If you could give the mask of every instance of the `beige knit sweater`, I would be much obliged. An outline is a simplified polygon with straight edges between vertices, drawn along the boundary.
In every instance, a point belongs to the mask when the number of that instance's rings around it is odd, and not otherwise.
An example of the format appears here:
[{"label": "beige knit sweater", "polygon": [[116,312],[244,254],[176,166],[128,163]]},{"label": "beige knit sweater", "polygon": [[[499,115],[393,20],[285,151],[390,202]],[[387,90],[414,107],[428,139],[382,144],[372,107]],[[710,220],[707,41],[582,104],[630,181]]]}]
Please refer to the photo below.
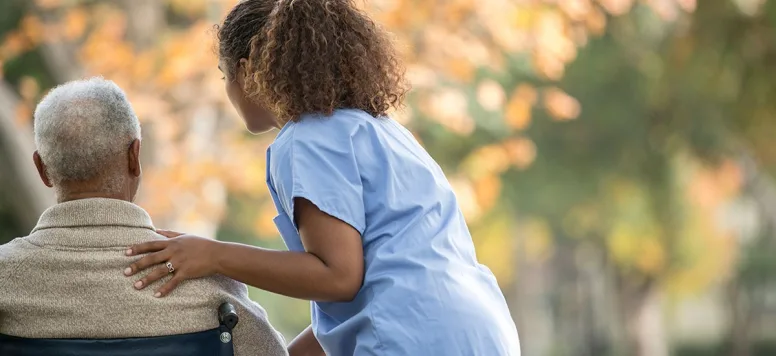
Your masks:
[{"label": "beige knit sweater", "polygon": [[227,300],[236,307],[240,320],[234,331],[235,355],[287,355],[284,340],[271,326],[263,309],[249,299],[245,285],[221,276],[184,282],[166,298],[154,298],[153,294],[161,281],[139,292],[131,286],[138,277],[125,277],[122,272],[135,258],[126,257],[123,252],[132,244],[163,238],[155,233],[150,217],[143,209],[129,202],[109,199],[85,199],[58,204],[45,211],[32,233],[0,247],[0,333],[29,338],[111,338],[157,336],[203,331],[217,327],[217,307]]}]

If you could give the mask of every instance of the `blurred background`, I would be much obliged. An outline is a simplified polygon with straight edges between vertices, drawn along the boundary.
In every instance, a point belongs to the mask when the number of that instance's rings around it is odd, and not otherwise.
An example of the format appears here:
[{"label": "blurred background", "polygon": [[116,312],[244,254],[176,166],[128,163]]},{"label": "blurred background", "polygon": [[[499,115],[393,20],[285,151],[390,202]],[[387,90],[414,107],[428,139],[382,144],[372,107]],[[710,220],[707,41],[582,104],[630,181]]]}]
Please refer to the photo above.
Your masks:
[{"label": "blurred background", "polygon": [[[393,116],[411,129],[449,175],[470,225],[480,260],[495,272],[517,322],[525,356],[564,355],[776,355],[776,0],[375,0],[360,4],[396,36],[414,86],[406,108]],[[144,127],[144,176],[138,203],[149,211],[157,226],[272,248],[284,248],[271,219],[275,214],[264,183],[265,148],[275,135],[249,136],[226,99],[214,51],[213,28],[236,1],[225,0],[0,0],[0,243],[28,234],[42,211],[53,203],[52,194],[40,183],[32,164],[31,114],[37,101],[55,84],[97,74],[115,81],[128,92]],[[251,296],[266,307],[275,326],[290,338],[309,324],[309,304],[255,290]]]}]

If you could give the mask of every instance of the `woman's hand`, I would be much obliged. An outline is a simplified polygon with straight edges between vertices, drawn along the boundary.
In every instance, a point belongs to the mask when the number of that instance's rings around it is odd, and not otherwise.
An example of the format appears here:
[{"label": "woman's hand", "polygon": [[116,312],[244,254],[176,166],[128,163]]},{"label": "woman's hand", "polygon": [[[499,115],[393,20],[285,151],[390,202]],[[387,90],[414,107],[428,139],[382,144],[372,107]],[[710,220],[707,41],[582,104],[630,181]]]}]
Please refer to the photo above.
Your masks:
[{"label": "woman's hand", "polygon": [[[214,260],[220,243],[214,240],[170,231],[159,230],[156,232],[169,238],[168,240],[152,241],[130,247],[125,253],[129,256],[148,254],[125,269],[124,274],[129,277],[153,266],[161,265],[146,276],[134,283],[135,288],[140,290],[171,273],[173,277],[156,291],[154,297],[164,297],[177,287],[179,283],[185,280],[209,276],[216,274],[216,264]],[[174,270],[171,272],[166,263],[170,263]]]}]

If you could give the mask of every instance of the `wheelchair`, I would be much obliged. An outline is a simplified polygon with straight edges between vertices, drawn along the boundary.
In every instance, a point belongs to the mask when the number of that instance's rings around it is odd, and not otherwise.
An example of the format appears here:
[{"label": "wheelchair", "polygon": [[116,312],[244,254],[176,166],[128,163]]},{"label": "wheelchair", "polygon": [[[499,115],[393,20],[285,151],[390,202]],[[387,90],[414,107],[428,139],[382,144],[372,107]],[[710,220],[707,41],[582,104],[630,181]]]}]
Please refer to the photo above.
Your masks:
[{"label": "wheelchair", "polygon": [[234,356],[232,332],[239,320],[238,316],[233,305],[229,303],[222,303],[218,309],[219,327],[201,332],[166,336],[114,339],[40,339],[22,338],[0,334],[0,355],[5,356],[175,356]]}]

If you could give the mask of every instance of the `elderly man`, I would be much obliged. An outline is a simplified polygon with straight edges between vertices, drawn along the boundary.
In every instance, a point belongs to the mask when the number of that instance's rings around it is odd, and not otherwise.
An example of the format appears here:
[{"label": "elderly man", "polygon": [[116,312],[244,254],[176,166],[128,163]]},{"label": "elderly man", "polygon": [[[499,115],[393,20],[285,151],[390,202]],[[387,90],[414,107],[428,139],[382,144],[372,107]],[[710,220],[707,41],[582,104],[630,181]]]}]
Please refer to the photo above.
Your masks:
[{"label": "elderly man", "polygon": [[99,78],[72,82],[53,89],[38,105],[34,117],[36,151],[33,159],[44,184],[55,189],[59,203],[45,211],[31,234],[0,247],[0,334],[32,338],[82,338],[101,339],[171,335],[204,331],[218,326],[215,309],[226,300],[236,307],[240,320],[234,332],[235,355],[286,355],[284,341],[270,325],[264,310],[249,299],[245,285],[223,277],[201,279],[184,283],[167,299],[154,298],[154,285],[143,291],[134,290],[121,271],[132,262],[125,254],[126,247],[137,243],[164,238],[156,234],[148,213],[133,203],[141,178],[140,153],[141,146],[139,122],[123,91],[113,83]]}]

